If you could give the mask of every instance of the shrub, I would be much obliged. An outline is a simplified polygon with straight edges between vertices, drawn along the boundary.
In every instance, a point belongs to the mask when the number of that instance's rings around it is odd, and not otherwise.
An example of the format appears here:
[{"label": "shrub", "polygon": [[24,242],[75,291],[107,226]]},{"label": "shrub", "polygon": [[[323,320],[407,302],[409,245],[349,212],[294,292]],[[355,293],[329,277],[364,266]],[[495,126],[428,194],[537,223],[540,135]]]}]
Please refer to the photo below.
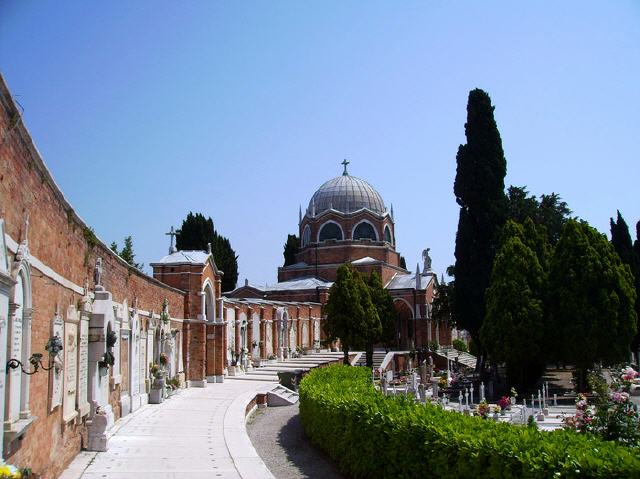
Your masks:
[{"label": "shrub", "polygon": [[447,478],[472,477],[476,478],[555,477],[640,477],[640,461],[628,448],[593,437],[565,430],[549,432],[471,417],[443,410],[439,406],[418,404],[405,397],[386,397],[373,388],[369,369],[336,365],[313,370],[303,380],[300,387],[300,414],[306,434],[335,460],[344,472],[355,477],[383,477],[406,478],[430,476]]},{"label": "shrub", "polygon": [[463,340],[458,339],[454,339],[452,343],[453,348],[461,352],[468,352],[467,346]]}]

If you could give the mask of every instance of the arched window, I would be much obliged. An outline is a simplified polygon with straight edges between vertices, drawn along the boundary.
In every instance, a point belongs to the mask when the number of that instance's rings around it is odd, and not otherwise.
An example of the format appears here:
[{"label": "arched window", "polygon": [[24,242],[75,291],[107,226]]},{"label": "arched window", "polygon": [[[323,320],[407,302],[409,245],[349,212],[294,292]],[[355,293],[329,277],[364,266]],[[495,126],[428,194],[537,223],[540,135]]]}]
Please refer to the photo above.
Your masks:
[{"label": "arched window", "polygon": [[311,230],[309,225],[306,225],[303,231],[302,240],[302,247],[305,247],[309,245],[311,237]]},{"label": "arched window", "polygon": [[377,242],[377,235],[375,230],[372,224],[366,221],[361,221],[355,228],[353,232],[353,240],[369,239]]},{"label": "arched window", "polygon": [[385,225],[384,232],[384,237],[385,241],[391,244],[393,244],[392,237],[390,229],[388,225]]},{"label": "arched window", "polygon": [[336,240],[343,240],[343,234],[342,230],[338,224],[334,222],[326,222],[322,227],[319,233],[318,237],[320,242],[333,239]]}]

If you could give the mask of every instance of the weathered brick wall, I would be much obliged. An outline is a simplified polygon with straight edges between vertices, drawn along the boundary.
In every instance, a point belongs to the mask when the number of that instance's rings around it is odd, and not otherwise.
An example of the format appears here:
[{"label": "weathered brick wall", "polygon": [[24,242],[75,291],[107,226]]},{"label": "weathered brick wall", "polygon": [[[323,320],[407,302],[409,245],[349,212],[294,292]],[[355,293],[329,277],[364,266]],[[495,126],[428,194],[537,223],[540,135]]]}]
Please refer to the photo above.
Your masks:
[{"label": "weathered brick wall", "polygon": [[[163,299],[168,299],[171,317],[184,318],[184,293],[161,283],[128,266],[101,243],[67,203],[42,162],[2,79],[0,77],[0,217],[5,219],[6,233],[18,243],[27,237],[25,221],[29,217],[28,240],[30,253],[63,277],[77,285],[83,286],[88,278],[93,288],[93,270],[97,257],[103,257],[103,284],[113,295],[113,300],[120,303],[125,300],[143,310],[161,312]],[[44,477],[56,477],[80,450],[81,438],[86,432],[84,424],[63,426],[61,406],[50,412],[48,407],[49,383],[47,373],[39,372],[31,377],[30,410],[37,419],[21,441],[21,447],[7,458],[10,462],[29,467]],[[32,269],[33,320],[31,352],[44,352],[44,346],[51,335],[52,321],[57,308],[63,317],[69,304],[79,304],[80,295]],[[119,414],[120,385],[111,392],[110,401],[115,413]],[[127,370],[125,358],[122,362],[123,370]]]}]

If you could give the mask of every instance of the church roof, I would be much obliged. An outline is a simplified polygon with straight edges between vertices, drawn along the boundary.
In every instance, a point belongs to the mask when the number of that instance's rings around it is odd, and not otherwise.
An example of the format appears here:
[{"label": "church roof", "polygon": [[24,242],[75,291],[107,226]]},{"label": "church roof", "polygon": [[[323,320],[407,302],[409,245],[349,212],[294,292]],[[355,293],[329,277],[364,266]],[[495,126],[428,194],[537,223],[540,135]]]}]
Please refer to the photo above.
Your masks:
[{"label": "church roof", "polygon": [[345,174],[327,181],[315,192],[310,201],[307,213],[315,216],[316,215],[331,209],[344,213],[351,213],[363,209],[367,209],[378,214],[383,214],[387,211],[380,194],[367,182],[359,178],[347,174],[345,169]]},{"label": "church roof", "polygon": [[188,250],[184,251],[178,251],[163,257],[157,262],[152,264],[152,266],[156,264],[158,265],[169,264],[199,264],[203,265],[206,264],[208,259],[211,254],[205,251],[191,251]]},{"label": "church roof", "polygon": [[[387,285],[386,289],[392,290],[405,289],[416,289],[416,273],[412,274],[399,274],[395,275]],[[432,274],[421,274],[421,289],[426,289],[432,279]]]}]

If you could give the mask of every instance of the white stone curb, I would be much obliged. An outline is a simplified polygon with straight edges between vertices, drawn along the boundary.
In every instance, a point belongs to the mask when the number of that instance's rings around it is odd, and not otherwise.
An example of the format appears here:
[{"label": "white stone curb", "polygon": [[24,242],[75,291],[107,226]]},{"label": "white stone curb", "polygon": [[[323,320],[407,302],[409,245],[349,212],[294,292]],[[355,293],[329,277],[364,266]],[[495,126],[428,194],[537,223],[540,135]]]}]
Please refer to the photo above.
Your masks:
[{"label": "white stone curb", "polygon": [[223,433],[226,445],[230,455],[241,478],[246,479],[275,479],[275,476],[271,473],[258,454],[252,444],[248,436],[245,425],[246,418],[245,413],[246,407],[257,395],[258,391],[254,390],[242,394],[235,398],[224,414]]}]

